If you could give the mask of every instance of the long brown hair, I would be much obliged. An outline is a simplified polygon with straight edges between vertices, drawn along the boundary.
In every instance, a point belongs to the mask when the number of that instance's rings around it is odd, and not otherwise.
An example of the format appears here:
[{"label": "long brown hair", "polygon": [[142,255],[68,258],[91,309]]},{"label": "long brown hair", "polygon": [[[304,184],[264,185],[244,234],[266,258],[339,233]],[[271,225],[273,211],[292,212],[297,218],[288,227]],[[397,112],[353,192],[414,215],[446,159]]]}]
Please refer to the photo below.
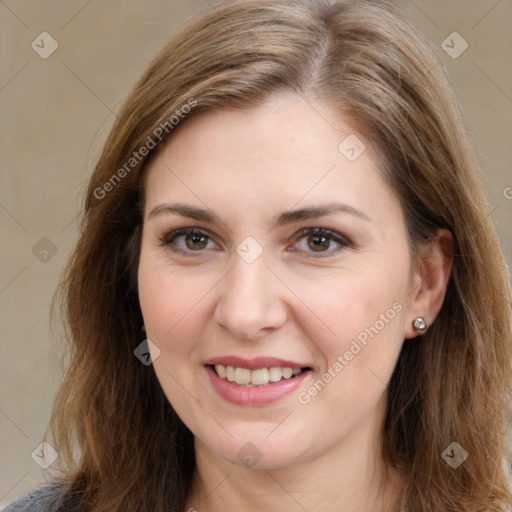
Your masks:
[{"label": "long brown hair", "polygon": [[[174,412],[163,393],[151,366],[145,366],[133,353],[144,338],[137,291],[137,270],[143,207],[143,172],[149,158],[192,116],[211,109],[255,107],[276,91],[290,90],[310,100],[323,101],[351,119],[382,156],[387,179],[402,203],[413,253],[442,226],[454,235],[455,257],[444,305],[436,321],[421,339],[405,342],[389,387],[388,408],[382,435],[385,461],[406,471],[401,510],[427,512],[508,510],[512,500],[506,469],[510,464],[506,440],[511,379],[511,305],[505,266],[484,192],[477,160],[440,62],[424,40],[392,5],[379,0],[298,2],[253,0],[230,3],[199,20],[176,36],[153,61],[122,107],[92,176],[86,196],[81,233],[60,288],[68,334],[68,370],[54,408],[51,425],[56,447],[66,465],[64,470],[81,510],[134,512],[140,510],[183,512],[194,468],[193,436]],[[468,453],[466,461],[454,470],[442,454],[455,441]]]}]

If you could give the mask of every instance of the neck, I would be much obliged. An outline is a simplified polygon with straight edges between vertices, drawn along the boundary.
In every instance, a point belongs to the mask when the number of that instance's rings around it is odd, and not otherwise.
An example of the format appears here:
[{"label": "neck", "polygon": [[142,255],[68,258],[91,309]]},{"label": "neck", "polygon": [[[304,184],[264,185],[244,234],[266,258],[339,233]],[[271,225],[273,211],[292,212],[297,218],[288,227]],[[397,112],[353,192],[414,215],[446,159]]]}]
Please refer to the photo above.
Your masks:
[{"label": "neck", "polygon": [[271,512],[314,510],[318,512],[332,511],[334,503],[343,504],[335,509],[345,512],[394,512],[397,508],[397,501],[402,482],[403,476],[397,469],[386,466],[382,460],[380,438],[375,433],[380,431],[371,421],[367,426],[362,425],[339,445],[318,457],[305,459],[290,466],[266,469],[250,469],[233,464],[212,451],[199,440],[195,440],[196,470],[186,511],[193,510],[200,512],[222,512],[226,510],[242,510],[250,512],[263,510]]}]

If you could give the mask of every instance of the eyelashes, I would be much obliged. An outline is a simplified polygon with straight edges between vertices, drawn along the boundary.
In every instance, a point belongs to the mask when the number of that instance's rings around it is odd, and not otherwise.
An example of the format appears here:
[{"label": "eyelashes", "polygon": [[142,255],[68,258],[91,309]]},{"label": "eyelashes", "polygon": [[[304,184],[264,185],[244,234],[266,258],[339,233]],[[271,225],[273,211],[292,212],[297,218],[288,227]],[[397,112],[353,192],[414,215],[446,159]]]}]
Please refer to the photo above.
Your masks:
[{"label": "eyelashes", "polygon": [[[339,250],[352,246],[351,241],[345,236],[331,230],[324,228],[305,228],[301,230],[294,236],[296,243],[306,239],[306,245],[301,250],[315,254],[320,257],[324,257],[323,254],[330,255],[339,252]],[[332,241],[339,246],[335,249],[330,251],[322,251],[317,249],[325,248],[326,242],[329,247]],[[313,245],[309,245],[309,241],[313,243]],[[306,250],[309,248],[313,250],[310,251]],[[291,249],[295,251],[296,249]]]},{"label": "eyelashes", "polygon": [[[311,257],[321,258],[337,254],[342,250],[353,246],[352,242],[345,236],[341,234],[326,228],[314,227],[316,228],[303,228],[293,236],[293,244],[288,250],[294,252],[302,252]],[[219,250],[217,246],[208,232],[200,229],[191,227],[192,228],[182,228],[174,230],[165,235],[160,241],[160,245],[168,247],[174,253],[180,254],[189,257],[203,256],[207,250]],[[330,246],[337,245],[334,249]],[[295,247],[298,245],[302,246],[299,248]]]},{"label": "eyelashes", "polygon": [[[168,246],[173,252],[202,252],[202,249],[208,245],[208,242],[214,243],[207,232],[194,228],[183,228],[170,231],[162,240],[162,245]],[[176,244],[175,240],[180,237],[184,237],[194,245],[197,246],[188,251],[182,248],[176,248]]]}]

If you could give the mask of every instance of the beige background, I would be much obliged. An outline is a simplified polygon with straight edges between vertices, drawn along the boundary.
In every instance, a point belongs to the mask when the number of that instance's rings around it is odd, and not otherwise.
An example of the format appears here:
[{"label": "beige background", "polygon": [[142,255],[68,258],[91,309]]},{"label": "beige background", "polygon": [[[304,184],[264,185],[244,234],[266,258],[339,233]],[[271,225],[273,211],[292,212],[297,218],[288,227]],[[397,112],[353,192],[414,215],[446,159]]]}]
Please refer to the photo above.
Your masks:
[{"label": "beige background", "polygon": [[[48,319],[50,301],[60,274],[77,236],[77,221],[85,183],[119,106],[150,59],[188,18],[211,9],[214,3],[201,0],[178,1],[164,0],[143,1],[93,0],[6,0],[0,4],[1,22],[0,34],[2,59],[0,85],[2,161],[0,175],[0,221],[1,231],[0,308],[2,336],[0,419],[0,505],[4,505],[45,480],[45,472],[31,459],[31,454],[42,440],[60,375],[59,367],[52,348]],[[496,221],[509,265],[512,261],[512,208],[511,137],[512,133],[511,36],[512,2],[505,0],[398,0],[408,17],[434,44],[449,70],[478,148],[489,194],[490,210]],[[442,41],[455,30],[470,46],[459,58],[453,59],[442,50]],[[45,60],[31,48],[32,41],[45,30],[58,42],[58,49]]]}]

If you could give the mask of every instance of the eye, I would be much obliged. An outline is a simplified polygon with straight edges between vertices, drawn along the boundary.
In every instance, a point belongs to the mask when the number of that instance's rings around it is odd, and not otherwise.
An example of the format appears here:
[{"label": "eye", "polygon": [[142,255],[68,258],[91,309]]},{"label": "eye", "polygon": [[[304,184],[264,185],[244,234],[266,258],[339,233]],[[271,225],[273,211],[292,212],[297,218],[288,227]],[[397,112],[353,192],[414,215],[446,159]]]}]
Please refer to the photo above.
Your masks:
[{"label": "eye", "polygon": [[195,228],[183,228],[171,232],[164,237],[161,244],[168,246],[173,252],[184,253],[188,253],[188,255],[192,252],[200,253],[205,249],[211,249],[216,247],[216,246],[208,234]]},{"label": "eye", "polygon": [[[344,236],[333,231],[323,228],[305,228],[295,235],[295,243],[291,251],[300,251],[308,253],[314,253],[319,257],[328,256],[336,253],[343,249],[352,245],[350,241]],[[161,243],[166,246],[175,253],[180,253],[188,256],[199,255],[207,249],[214,249],[218,247],[213,241],[208,233],[196,228],[180,228],[169,233],[162,239]]]},{"label": "eye", "polygon": [[331,255],[343,249],[352,245],[350,241],[344,236],[330,230],[323,228],[305,228],[298,233],[297,236],[298,240],[295,245],[299,248],[292,251],[298,250],[311,253]]}]

